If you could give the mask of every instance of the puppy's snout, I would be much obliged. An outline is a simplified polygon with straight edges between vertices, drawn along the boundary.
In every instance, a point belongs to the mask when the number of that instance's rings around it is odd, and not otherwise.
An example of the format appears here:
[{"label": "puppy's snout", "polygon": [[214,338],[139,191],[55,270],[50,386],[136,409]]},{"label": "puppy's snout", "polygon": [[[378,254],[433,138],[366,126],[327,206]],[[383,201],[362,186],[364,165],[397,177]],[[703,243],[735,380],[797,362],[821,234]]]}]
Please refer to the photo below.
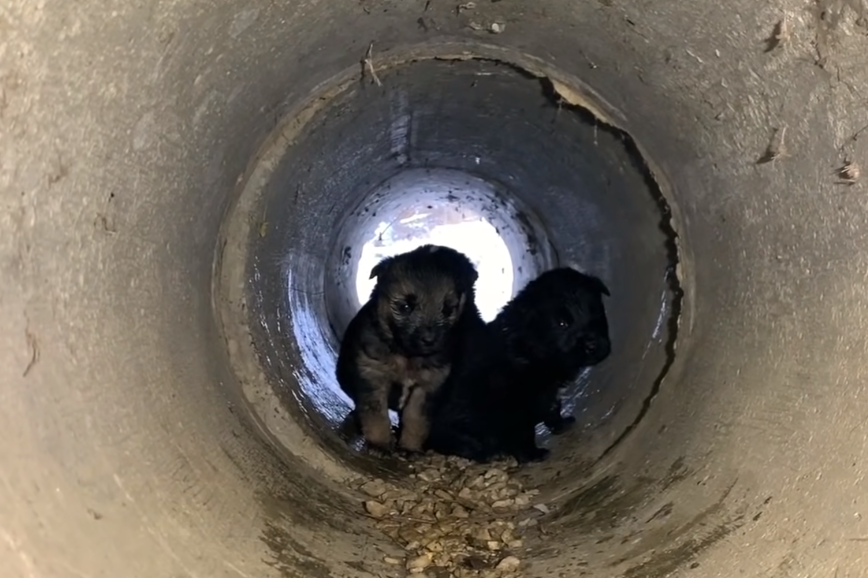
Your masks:
[{"label": "puppy's snout", "polygon": [[419,347],[426,349],[431,349],[436,347],[440,341],[440,335],[438,331],[428,328],[430,329],[423,329],[418,332],[416,336],[416,341]]},{"label": "puppy's snout", "polygon": [[435,345],[437,341],[437,336],[432,333],[427,333],[420,336],[420,344],[427,346],[431,346]]},{"label": "puppy's snout", "polygon": [[593,338],[586,341],[585,346],[586,353],[598,363],[608,357],[611,351],[611,344],[609,339],[605,337],[599,337],[597,338]]}]

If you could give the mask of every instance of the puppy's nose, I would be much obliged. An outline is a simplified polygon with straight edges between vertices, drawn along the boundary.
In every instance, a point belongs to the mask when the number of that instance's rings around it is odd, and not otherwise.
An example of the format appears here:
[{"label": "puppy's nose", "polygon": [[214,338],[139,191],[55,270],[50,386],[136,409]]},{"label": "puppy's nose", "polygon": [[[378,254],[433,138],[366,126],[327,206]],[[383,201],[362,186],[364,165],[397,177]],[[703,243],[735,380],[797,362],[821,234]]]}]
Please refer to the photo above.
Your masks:
[{"label": "puppy's nose", "polygon": [[437,340],[435,335],[431,334],[425,334],[420,337],[420,341],[422,345],[427,346],[433,346]]},{"label": "puppy's nose", "polygon": [[587,342],[586,347],[586,352],[598,359],[604,359],[610,354],[611,346],[609,339],[592,339]]}]

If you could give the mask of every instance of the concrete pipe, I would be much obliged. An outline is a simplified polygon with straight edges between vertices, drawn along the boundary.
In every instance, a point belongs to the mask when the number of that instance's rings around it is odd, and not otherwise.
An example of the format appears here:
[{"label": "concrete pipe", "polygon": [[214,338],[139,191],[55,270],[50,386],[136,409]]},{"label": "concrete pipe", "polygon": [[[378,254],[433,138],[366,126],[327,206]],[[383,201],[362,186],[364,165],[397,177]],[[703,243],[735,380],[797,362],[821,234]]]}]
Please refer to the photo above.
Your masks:
[{"label": "concrete pipe", "polygon": [[404,576],[381,561],[388,539],[359,510],[359,495],[349,481],[372,475],[400,477],[400,463],[374,459],[346,440],[339,423],[349,407],[332,378],[337,338],[358,305],[366,270],[363,246],[423,207],[445,220],[485,222],[496,234],[505,265],[479,279],[502,292],[482,300],[492,310],[538,271],[569,261],[608,283],[614,354],[566,392],[579,426],[549,443],[553,457],[523,470],[552,508],[545,521],[552,534],[526,557],[525,576],[862,576],[868,571],[865,468],[868,404],[865,387],[868,236],[866,189],[860,170],[868,141],[866,12],[861,0],[645,2],[360,0],[345,2],[47,2],[3,0],[0,4],[0,376],[0,564],[6,577]]}]

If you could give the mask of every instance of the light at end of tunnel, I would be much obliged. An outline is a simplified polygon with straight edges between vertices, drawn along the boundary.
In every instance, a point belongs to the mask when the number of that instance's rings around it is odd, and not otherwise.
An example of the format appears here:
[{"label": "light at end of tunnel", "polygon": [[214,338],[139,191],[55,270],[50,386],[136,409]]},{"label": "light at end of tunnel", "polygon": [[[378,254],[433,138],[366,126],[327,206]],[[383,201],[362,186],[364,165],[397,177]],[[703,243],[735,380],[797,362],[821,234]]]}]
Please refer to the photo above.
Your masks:
[{"label": "light at end of tunnel", "polygon": [[476,285],[476,299],[482,317],[487,321],[492,319],[513,295],[514,268],[513,259],[508,247],[495,226],[478,213],[455,203],[441,202],[403,209],[396,214],[390,215],[393,219],[380,221],[372,237],[363,246],[357,267],[356,290],[360,306],[368,300],[377,279],[369,279],[372,268],[382,259],[409,251],[424,244],[448,246],[463,253],[476,265],[479,275]]}]

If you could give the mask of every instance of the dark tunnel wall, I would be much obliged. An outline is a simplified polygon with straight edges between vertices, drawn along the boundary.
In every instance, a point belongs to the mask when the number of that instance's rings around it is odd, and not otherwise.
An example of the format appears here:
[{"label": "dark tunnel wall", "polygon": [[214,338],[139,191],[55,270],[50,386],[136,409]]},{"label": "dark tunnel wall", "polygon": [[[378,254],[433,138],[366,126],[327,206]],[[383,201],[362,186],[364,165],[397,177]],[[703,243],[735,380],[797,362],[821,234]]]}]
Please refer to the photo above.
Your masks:
[{"label": "dark tunnel wall", "polygon": [[[558,81],[564,104],[584,105],[632,135],[658,179],[678,237],[683,298],[675,360],[638,423],[615,449],[598,460],[542,467],[530,472],[556,511],[557,543],[537,554],[532,567],[540,576],[581,570],[609,576],[717,575],[724,566],[727,574],[856,576],[864,574],[866,420],[865,384],[866,232],[864,182],[840,185],[835,169],[865,157],[866,36],[862,4],[833,0],[810,3],[701,2],[478,2],[472,11],[432,2],[149,3],[91,2],[67,5],[5,0],[0,3],[0,371],[0,564],[10,576],[370,576],[364,553],[382,540],[356,511],[358,499],[346,481],[370,471],[370,464],[327,441],[277,398],[237,318],[219,316],[227,302],[240,308],[249,286],[225,256],[245,251],[242,234],[256,219],[225,219],[256,207],[244,194],[279,139],[293,138],[339,83],[356,83],[370,41],[378,67],[427,56],[498,59]],[[591,433],[580,451],[594,456],[611,441]],[[765,41],[784,18],[780,47]],[[474,29],[494,22],[506,25],[500,35]],[[637,398],[621,411],[638,415],[646,400]],[[759,165],[771,142],[774,159]]]}]

